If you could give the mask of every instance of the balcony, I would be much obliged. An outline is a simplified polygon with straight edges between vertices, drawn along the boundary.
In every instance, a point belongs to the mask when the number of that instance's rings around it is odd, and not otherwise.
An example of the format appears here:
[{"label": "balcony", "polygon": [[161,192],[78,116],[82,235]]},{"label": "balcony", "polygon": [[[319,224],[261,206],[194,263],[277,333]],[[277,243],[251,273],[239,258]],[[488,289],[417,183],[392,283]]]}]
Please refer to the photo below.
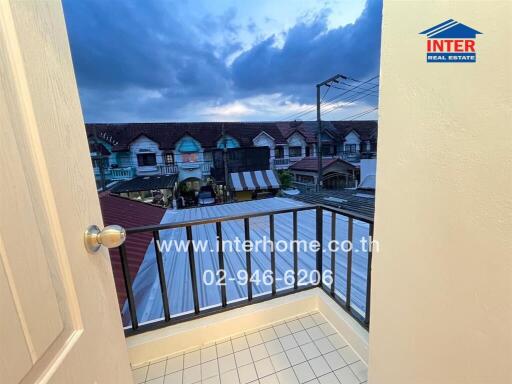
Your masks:
[{"label": "balcony", "polygon": [[[129,180],[135,177],[135,168],[133,167],[116,168],[108,167],[103,170],[103,176],[107,179],[114,181],[125,180]],[[94,174],[97,179],[101,178],[101,171],[99,167],[94,167]]]},{"label": "balcony", "polygon": [[202,171],[203,175],[208,176],[211,174],[211,169],[213,166],[213,162],[209,161],[204,161],[202,165]]},{"label": "balcony", "polygon": [[[293,205],[286,199],[270,199],[260,206],[274,209],[254,211],[262,201],[226,205],[224,209],[231,211],[231,215],[214,216],[220,208],[211,206],[212,213],[191,211],[182,222],[178,216],[171,223],[148,227],[127,229],[127,237],[149,234],[154,238],[146,254],[150,262],[142,265],[141,270],[148,271],[152,263],[156,277],[147,279],[159,287],[143,295],[139,289],[146,284],[132,279],[128,272],[131,251],[124,245],[117,249],[123,268],[127,301],[122,307],[125,329],[135,376],[149,380],[162,365],[155,366],[163,357],[172,355],[166,364],[178,364],[179,369],[168,373],[192,380],[204,370],[213,369],[212,380],[222,379],[224,373],[209,366],[208,361],[196,360],[195,373],[178,363],[195,357],[187,356],[192,350],[199,356],[217,351],[215,362],[221,364],[221,350],[240,342],[239,338],[259,338],[251,334],[260,334],[266,346],[255,348],[266,356],[261,364],[252,351],[246,355],[253,358],[242,366],[233,367],[238,375],[252,377],[252,368],[266,370],[270,380],[302,372],[308,378],[310,366],[315,378],[324,380],[350,376],[356,384],[365,381],[368,327],[370,316],[369,294],[370,286],[371,251],[328,251],[326,244],[333,240],[372,239],[373,220],[367,216],[356,215],[330,207],[306,205],[298,202]],[[293,238],[292,249],[284,251],[278,250],[237,252],[232,250],[196,250],[194,240],[214,239],[218,236],[220,242],[240,236],[244,240],[258,241],[266,237],[274,242]],[[234,281],[242,270],[245,276],[253,276],[267,268],[269,280],[262,283],[247,279],[243,286],[235,286]],[[186,249],[163,250],[155,245],[171,239],[182,240],[187,244]],[[214,276],[224,276],[223,283],[207,286],[203,277],[208,270]],[[279,335],[279,344],[263,337],[280,328],[285,333],[287,326],[293,336],[283,333]],[[298,324],[305,315],[312,328],[324,324],[325,332],[287,324]],[[301,249],[301,241],[319,241],[320,247],[315,251]],[[334,334],[339,341],[334,349],[326,340]],[[280,348],[284,349],[273,358],[269,348]],[[314,342],[318,339],[327,339],[318,343],[327,349],[316,356],[321,347]],[[304,270],[312,278],[308,281],[302,274]],[[300,356],[308,354],[306,361]],[[310,318],[319,320],[312,324]]]},{"label": "balcony", "polygon": [[290,157],[289,159],[290,163],[294,163],[303,159],[305,157],[303,156],[299,156],[295,157]]},{"label": "balcony", "polygon": [[[335,320],[340,314],[326,302],[318,301],[320,305],[315,306],[314,294],[307,293],[303,295],[298,294],[302,300],[293,300],[283,304],[281,308],[275,307],[262,310],[255,309],[259,304],[254,305],[250,314],[248,306],[234,317],[223,319],[201,319],[196,326],[167,340],[175,345],[187,336],[187,343],[180,344],[194,347],[176,351],[155,360],[132,365],[132,371],[135,383],[225,383],[267,383],[296,384],[308,382],[315,383],[351,384],[367,383],[367,364],[340,332]],[[271,321],[267,323],[254,321],[256,316],[260,316]],[[292,306],[300,306],[303,312],[291,310]],[[240,322],[251,325],[243,327],[235,325]],[[210,333],[210,338],[205,337],[205,332]],[[276,298],[276,302],[284,301]],[[227,330],[230,326],[232,333]]]},{"label": "balcony", "polygon": [[363,159],[374,159],[378,156],[377,155],[376,151],[364,151],[366,152],[361,152],[360,158]]},{"label": "balcony", "polygon": [[341,152],[338,153],[339,158],[346,161],[351,162],[359,162],[361,157],[361,156],[360,152],[341,151]]},{"label": "balcony", "polygon": [[159,172],[162,175],[171,175],[178,174],[179,170],[177,165],[175,164],[168,164],[164,165],[160,165],[158,166]]},{"label": "balcony", "polygon": [[288,158],[275,158],[273,161],[274,170],[275,169],[286,169],[289,167],[290,163],[290,159]]},{"label": "balcony", "polygon": [[132,167],[127,167],[125,168],[111,168],[110,171],[110,178],[113,180],[129,180],[135,177],[135,169]]}]

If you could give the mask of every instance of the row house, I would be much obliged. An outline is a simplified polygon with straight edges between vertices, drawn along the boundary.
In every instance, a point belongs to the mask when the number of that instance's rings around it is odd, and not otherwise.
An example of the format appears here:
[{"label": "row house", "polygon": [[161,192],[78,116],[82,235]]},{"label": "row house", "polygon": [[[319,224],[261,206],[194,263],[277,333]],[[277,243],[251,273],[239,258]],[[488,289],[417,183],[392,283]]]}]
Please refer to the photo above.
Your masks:
[{"label": "row house", "polygon": [[[318,126],[317,122],[286,122],[242,123],[238,122],[192,123],[139,123],[117,124],[86,124],[88,138],[96,179],[111,182],[131,179],[137,176],[168,175],[176,175],[178,182],[191,181],[199,185],[211,176],[214,165],[214,152],[224,148],[269,147],[268,167],[263,168],[276,170],[289,169],[293,172],[292,165],[306,158],[317,158],[317,138]],[[374,157],[376,151],[377,133],[377,121],[323,121],[323,126],[321,151],[324,158],[340,159],[358,169],[361,158]]]}]

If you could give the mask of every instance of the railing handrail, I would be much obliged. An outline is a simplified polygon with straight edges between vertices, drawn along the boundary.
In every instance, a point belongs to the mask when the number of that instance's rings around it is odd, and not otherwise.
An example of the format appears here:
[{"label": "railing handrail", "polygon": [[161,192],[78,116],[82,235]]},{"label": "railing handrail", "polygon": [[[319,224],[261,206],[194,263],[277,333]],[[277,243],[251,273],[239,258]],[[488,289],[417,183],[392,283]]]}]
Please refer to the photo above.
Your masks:
[{"label": "railing handrail", "polygon": [[219,222],[223,222],[251,218],[282,214],[311,210],[318,208],[321,208],[327,211],[334,212],[341,215],[370,224],[373,223],[373,218],[369,216],[322,204],[311,205],[313,204],[300,207],[274,210],[250,212],[242,214],[214,217],[210,218],[170,223],[144,226],[130,228],[126,228],[126,233],[131,234],[144,232],[148,232],[173,229],[199,225],[212,224]]},{"label": "railing handrail", "polygon": [[267,216],[271,214],[280,214],[291,213],[295,211],[300,211],[311,210],[315,208],[312,204],[307,206],[277,210],[250,212],[244,214],[223,216],[203,219],[199,219],[187,221],[154,225],[129,228],[126,229],[126,233],[129,234],[158,230],[163,230],[181,228],[198,225],[211,224],[228,221],[241,220],[248,218]]},{"label": "railing handrail", "polygon": [[[119,248],[119,254],[121,262],[131,324],[125,331],[126,336],[158,328],[210,314],[238,307],[238,303],[228,303],[225,287],[221,287],[221,307],[215,307],[212,313],[209,309],[201,309],[198,292],[198,285],[192,227],[208,224],[216,224],[217,239],[222,243],[222,222],[237,220],[243,220],[244,234],[245,241],[251,241],[250,218],[261,217],[269,217],[270,241],[275,242],[275,227],[274,220],[276,215],[292,213],[293,239],[293,260],[294,282],[293,292],[298,292],[304,289],[319,287],[324,291],[357,321],[368,330],[370,317],[370,303],[372,252],[371,246],[367,253],[365,303],[364,316],[351,306],[352,250],[347,252],[346,296],[344,301],[336,292],[336,252],[331,250],[331,283],[323,283],[324,234],[323,230],[324,222],[324,211],[331,212],[331,240],[336,241],[336,221],[338,216],[343,216],[347,218],[348,238],[352,242],[354,219],[369,224],[368,233],[371,243],[373,238],[373,218],[334,207],[322,204],[309,204],[292,208],[253,212],[242,214],[172,223],[131,228],[125,229],[128,235],[151,231],[154,245],[164,312],[163,319],[154,322],[139,324],[129,268],[126,247],[123,243]],[[170,315],[168,291],[164,270],[163,255],[158,245],[160,241],[159,231],[184,227],[186,231],[189,270],[193,296],[194,310],[192,314],[183,314],[175,316]],[[297,285],[299,256],[296,242],[298,238],[298,212],[315,210],[316,230],[316,242],[320,245],[316,251],[316,266],[314,270],[318,272],[319,279],[302,286]],[[284,293],[276,289],[276,252],[271,250],[270,257],[272,284],[271,294],[265,296],[265,300],[280,297]],[[246,260],[245,265],[247,276],[252,276],[252,250],[246,248],[245,253]],[[247,295],[246,304],[258,302],[253,295],[253,283],[249,278],[246,283]],[[221,247],[217,252],[220,271],[224,271],[224,253]]]}]

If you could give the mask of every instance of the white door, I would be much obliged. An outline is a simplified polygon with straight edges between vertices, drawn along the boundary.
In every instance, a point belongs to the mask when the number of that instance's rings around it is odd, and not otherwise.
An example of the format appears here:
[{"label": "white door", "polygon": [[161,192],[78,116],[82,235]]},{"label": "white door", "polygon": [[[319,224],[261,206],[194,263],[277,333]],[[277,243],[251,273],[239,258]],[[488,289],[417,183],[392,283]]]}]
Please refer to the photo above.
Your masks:
[{"label": "white door", "polygon": [[102,224],[100,211],[72,64],[62,9],[59,1],[2,1],[0,5],[0,383],[131,383],[131,376],[108,254],[104,249],[95,254],[87,254],[83,244],[83,232],[89,224]]}]

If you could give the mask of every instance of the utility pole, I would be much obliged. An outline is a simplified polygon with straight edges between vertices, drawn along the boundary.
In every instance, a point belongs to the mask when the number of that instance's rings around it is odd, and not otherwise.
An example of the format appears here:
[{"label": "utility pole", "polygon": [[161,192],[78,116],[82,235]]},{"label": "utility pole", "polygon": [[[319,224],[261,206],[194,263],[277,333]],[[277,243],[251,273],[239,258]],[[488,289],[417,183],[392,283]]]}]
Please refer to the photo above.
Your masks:
[{"label": "utility pole", "polygon": [[332,83],[339,83],[339,79],[347,79],[347,77],[339,74],[338,74],[316,85],[317,114],[317,122],[318,126],[317,131],[317,158],[318,162],[317,185],[317,191],[320,191],[322,186],[322,174],[323,170],[322,169],[322,137],[323,129],[321,119],[321,108],[320,91],[322,86],[330,87]]},{"label": "utility pole", "polygon": [[224,196],[224,202],[227,202],[227,194],[228,178],[228,174],[227,153],[227,142],[225,132],[225,127],[223,122],[222,127],[223,148],[223,156],[224,176],[225,181]]}]

